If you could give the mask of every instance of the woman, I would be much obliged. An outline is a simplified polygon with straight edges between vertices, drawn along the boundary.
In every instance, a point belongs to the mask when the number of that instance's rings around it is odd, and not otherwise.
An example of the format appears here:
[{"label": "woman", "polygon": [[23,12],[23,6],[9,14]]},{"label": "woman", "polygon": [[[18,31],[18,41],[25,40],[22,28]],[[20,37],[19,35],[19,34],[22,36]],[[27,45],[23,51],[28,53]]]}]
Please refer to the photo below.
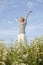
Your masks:
[{"label": "woman", "polygon": [[18,39],[18,43],[22,42],[26,40],[25,33],[25,28],[27,24],[27,19],[30,13],[32,13],[32,11],[29,11],[26,17],[26,18],[21,17],[19,21],[18,18],[16,18],[19,23],[19,28]]}]

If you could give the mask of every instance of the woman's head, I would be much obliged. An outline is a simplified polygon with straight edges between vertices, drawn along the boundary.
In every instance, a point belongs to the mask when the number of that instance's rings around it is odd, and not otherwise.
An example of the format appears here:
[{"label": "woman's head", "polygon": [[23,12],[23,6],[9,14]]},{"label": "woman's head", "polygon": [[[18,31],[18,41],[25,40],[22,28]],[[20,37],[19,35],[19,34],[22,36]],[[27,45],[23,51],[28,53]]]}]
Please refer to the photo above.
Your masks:
[{"label": "woman's head", "polygon": [[25,21],[26,20],[22,17],[21,16],[20,21],[21,23]]}]

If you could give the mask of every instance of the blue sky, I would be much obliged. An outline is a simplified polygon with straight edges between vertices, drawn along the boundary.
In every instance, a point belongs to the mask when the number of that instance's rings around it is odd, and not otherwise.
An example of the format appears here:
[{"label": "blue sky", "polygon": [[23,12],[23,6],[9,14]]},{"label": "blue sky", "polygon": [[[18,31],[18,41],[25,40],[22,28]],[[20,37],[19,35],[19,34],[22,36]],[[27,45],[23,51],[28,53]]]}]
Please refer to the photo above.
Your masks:
[{"label": "blue sky", "polygon": [[26,34],[27,40],[30,40],[38,36],[39,36],[43,35],[43,0],[0,0],[0,40],[2,40],[2,39],[8,42],[12,40],[16,41],[18,34],[18,22],[16,22],[16,17],[20,18],[21,16],[25,17],[28,11],[31,10],[32,10],[32,14],[30,14],[27,21]]}]

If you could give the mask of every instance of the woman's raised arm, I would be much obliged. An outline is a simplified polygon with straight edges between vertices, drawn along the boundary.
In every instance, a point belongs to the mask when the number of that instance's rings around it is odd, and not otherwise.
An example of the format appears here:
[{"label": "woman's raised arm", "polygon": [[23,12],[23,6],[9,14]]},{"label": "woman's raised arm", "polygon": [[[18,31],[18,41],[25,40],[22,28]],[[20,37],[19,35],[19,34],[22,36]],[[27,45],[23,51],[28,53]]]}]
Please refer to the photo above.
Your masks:
[{"label": "woman's raised arm", "polygon": [[26,22],[27,20],[27,19],[31,12],[32,14],[32,11],[31,11],[30,10],[26,16]]},{"label": "woman's raised arm", "polygon": [[16,21],[19,22],[19,20],[16,16]]}]

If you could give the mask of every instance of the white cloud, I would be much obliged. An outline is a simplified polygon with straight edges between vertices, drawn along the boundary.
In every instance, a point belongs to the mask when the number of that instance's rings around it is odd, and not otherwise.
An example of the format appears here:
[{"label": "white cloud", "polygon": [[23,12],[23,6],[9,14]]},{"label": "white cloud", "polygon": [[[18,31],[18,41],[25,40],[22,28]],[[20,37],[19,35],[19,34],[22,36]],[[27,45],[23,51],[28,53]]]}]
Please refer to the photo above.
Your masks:
[{"label": "white cloud", "polygon": [[11,30],[0,30],[0,35],[16,35],[17,31]]},{"label": "white cloud", "polygon": [[34,29],[43,29],[43,25],[38,25],[40,26],[36,25],[31,25],[27,26],[27,29],[33,30]]},{"label": "white cloud", "polygon": [[6,21],[6,19],[2,19],[2,21]]},{"label": "white cloud", "polygon": [[8,21],[8,24],[12,24],[12,22],[10,21]]},{"label": "white cloud", "polygon": [[3,24],[13,24],[13,22],[11,20],[3,19],[2,20]]},{"label": "white cloud", "polygon": [[17,30],[0,30],[0,40],[3,40],[8,43],[9,42],[12,40],[14,40],[15,42],[17,34]]},{"label": "white cloud", "polygon": [[27,6],[32,6],[33,4],[33,2],[27,2]]},{"label": "white cloud", "polygon": [[35,0],[34,2],[32,1],[26,1],[28,2],[24,4],[27,5],[28,9],[31,9],[33,7],[38,6],[39,3],[43,3],[43,0]]},{"label": "white cloud", "polygon": [[26,5],[27,5],[30,10],[33,6],[35,6],[39,5],[37,3],[28,1]]},{"label": "white cloud", "polygon": [[43,0],[38,0],[36,1],[42,3],[43,1]]},{"label": "white cloud", "polygon": [[5,8],[7,1],[8,0],[0,0],[0,11],[1,11]]},{"label": "white cloud", "polygon": [[25,5],[27,5],[29,9],[33,6],[33,2],[27,2],[27,4]]},{"label": "white cloud", "polygon": [[[17,1],[12,0],[14,1],[10,0],[0,0],[0,11],[2,11],[7,8],[7,9],[12,8],[16,8],[21,7],[21,5],[17,3],[15,2]],[[23,4],[23,3],[22,2],[22,4]]]}]

